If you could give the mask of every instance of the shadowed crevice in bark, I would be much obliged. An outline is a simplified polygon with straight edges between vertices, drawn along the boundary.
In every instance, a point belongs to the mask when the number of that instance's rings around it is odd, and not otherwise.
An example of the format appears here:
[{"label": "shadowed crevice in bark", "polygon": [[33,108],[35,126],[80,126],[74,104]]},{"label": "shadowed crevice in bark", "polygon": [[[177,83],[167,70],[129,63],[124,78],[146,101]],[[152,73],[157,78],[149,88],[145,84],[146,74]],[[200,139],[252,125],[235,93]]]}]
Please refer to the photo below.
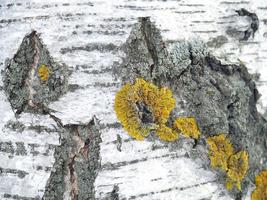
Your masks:
[{"label": "shadowed crevice in bark", "polygon": [[46,186],[45,193],[43,198],[44,200],[55,199],[63,199],[69,196],[72,200],[95,199],[94,181],[100,168],[100,145],[101,139],[99,129],[99,121],[94,117],[87,125],[77,124],[68,124],[63,126],[61,130],[61,145],[56,148],[54,156],[55,156],[55,163],[53,167],[52,172]]}]

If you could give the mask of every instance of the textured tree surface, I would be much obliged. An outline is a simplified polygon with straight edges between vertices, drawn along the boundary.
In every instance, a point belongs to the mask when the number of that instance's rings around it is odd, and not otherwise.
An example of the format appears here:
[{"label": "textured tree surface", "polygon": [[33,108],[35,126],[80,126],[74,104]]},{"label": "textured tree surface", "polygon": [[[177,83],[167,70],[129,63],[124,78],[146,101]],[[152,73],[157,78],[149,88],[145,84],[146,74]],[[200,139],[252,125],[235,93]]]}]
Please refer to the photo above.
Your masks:
[{"label": "textured tree surface", "polygon": [[36,109],[43,105],[45,105],[51,101],[58,99],[60,95],[64,94],[67,88],[67,80],[68,74],[67,67],[63,65],[61,66],[54,62],[45,46],[42,43],[36,31],[32,31],[29,35],[25,36],[18,50],[13,59],[7,61],[3,75],[4,88],[13,110],[18,114],[24,111]]},{"label": "textured tree surface", "polygon": [[[108,200],[123,199],[190,199],[195,200],[214,199],[250,199],[250,194],[254,187],[254,175],[266,167],[266,121],[263,117],[266,112],[267,99],[266,46],[267,42],[266,1],[212,1],[143,1],[139,0],[97,1],[67,1],[63,0],[39,2],[35,1],[11,1],[1,0],[0,5],[0,46],[2,50],[0,56],[0,67],[3,71],[0,83],[0,199],[104,199]],[[172,114],[171,118],[189,116],[196,118],[202,133],[201,138],[197,141],[181,137],[177,142],[165,143],[151,136],[144,141],[136,141],[129,137],[118,122],[113,107],[115,94],[125,82],[133,81],[141,76],[159,86],[167,86],[173,91],[176,102],[176,107]],[[219,170],[210,167],[206,137],[224,132],[230,139],[236,151],[248,150],[250,168],[246,177],[242,184],[242,192],[235,190],[229,192],[225,187],[225,174]],[[40,75],[37,70],[44,64],[51,67],[49,73],[44,69]],[[65,71],[63,62],[68,65],[68,73]],[[66,88],[68,74],[68,87],[66,91],[57,88]],[[29,88],[34,88],[35,93],[29,93]]]},{"label": "textured tree surface", "polygon": [[[201,151],[207,137],[224,133],[230,138],[235,149],[248,151],[250,158],[250,169],[248,176],[252,180],[257,172],[267,167],[266,145],[267,137],[267,123],[263,116],[257,112],[256,105],[259,95],[254,82],[251,76],[244,65],[223,64],[208,52],[207,48],[204,44],[197,40],[190,42],[178,42],[172,45],[171,53],[173,57],[168,56],[167,50],[154,24],[147,18],[141,18],[139,23],[134,27],[126,44],[126,58],[117,71],[121,68],[125,70],[121,74],[124,80],[131,80],[141,76],[147,79],[151,79],[162,86],[167,86],[172,89],[177,101],[176,109],[173,113],[173,118],[179,117],[192,116],[196,118],[202,133],[204,136],[200,142],[201,147],[198,152],[198,144],[193,145],[196,151],[191,153],[203,155],[206,152]],[[156,71],[154,76],[149,61],[151,60],[154,69],[158,69],[161,65],[160,63],[165,63],[160,71]],[[155,44],[161,46],[160,51],[154,52],[149,48]],[[244,183],[243,192],[245,193],[249,183],[249,179]],[[150,40],[145,39],[147,35],[150,35]],[[173,65],[165,64],[173,62]],[[208,159],[204,159],[208,163]],[[257,148],[254,147],[257,143]],[[141,57],[143,59],[137,60]]]}]

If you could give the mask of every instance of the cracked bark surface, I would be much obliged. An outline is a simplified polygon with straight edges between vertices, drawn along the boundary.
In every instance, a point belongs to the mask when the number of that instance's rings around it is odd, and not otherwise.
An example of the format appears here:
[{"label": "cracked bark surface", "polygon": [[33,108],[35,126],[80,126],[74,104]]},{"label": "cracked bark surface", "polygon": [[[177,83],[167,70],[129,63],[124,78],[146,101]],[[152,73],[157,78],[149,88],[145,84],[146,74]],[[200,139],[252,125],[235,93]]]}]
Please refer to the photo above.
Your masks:
[{"label": "cracked bark surface", "polygon": [[44,200],[61,199],[81,200],[88,199],[95,199],[95,193],[94,182],[100,167],[100,145],[101,139],[99,129],[99,121],[95,118],[85,125],[77,124],[67,124],[62,127],[61,138],[61,145],[56,148],[54,156],[56,160],[51,174],[46,186],[45,193],[43,197]]},{"label": "cracked bark surface", "polygon": [[[25,112],[31,112],[34,116],[39,114],[49,117],[55,124],[55,128],[60,137],[60,144],[54,148],[55,150],[54,155],[55,163],[51,169],[51,173],[45,189],[43,199],[63,199],[79,200],[90,199],[95,199],[95,195],[94,182],[100,167],[100,155],[99,155],[101,139],[99,129],[99,122],[95,117],[85,125],[81,124],[71,124],[63,125],[62,120],[54,115],[55,111],[46,106],[48,103],[57,99],[66,92],[67,86],[67,69],[65,65],[60,65],[54,62],[35,30],[29,34],[25,36],[19,49],[12,60],[8,61],[3,76],[4,88],[12,107],[15,111],[18,117]],[[19,178],[23,178],[30,173],[20,170],[4,169],[0,168],[1,174],[16,174]],[[15,151],[11,142],[0,142],[0,151],[9,153],[13,155]],[[43,81],[38,73],[38,67],[45,64],[49,69],[49,75],[48,80]],[[33,144],[27,144],[30,148],[30,153],[36,157],[39,153],[36,149],[41,145]],[[15,129],[20,129],[24,130],[25,126],[20,127],[21,124],[12,121],[5,127]],[[17,144],[16,155],[27,153],[23,145]],[[33,125],[31,129],[48,132],[47,126]],[[7,193],[4,198],[9,198]],[[10,198],[16,198],[11,195]],[[17,198],[25,198],[21,196]]]},{"label": "cracked bark surface", "polygon": [[[128,71],[126,72],[130,74],[127,78],[121,77],[124,81],[133,81],[133,77],[131,77],[131,74],[140,76],[145,77],[150,80],[156,80],[160,83],[167,79],[164,70],[174,67],[170,60],[165,58],[169,56],[165,46],[166,46],[161,37],[160,31],[152,24],[151,25],[149,16],[143,18],[139,18],[139,23],[136,23],[132,29],[131,33],[127,39],[126,43],[122,47],[126,53],[126,57],[121,66],[118,70]],[[116,74],[116,67],[115,69],[114,69]],[[136,52],[138,48],[138,53]]]},{"label": "cracked bark surface", "polygon": [[[157,65],[158,60],[164,60],[165,63],[173,63],[172,68],[169,68],[170,65],[162,65],[167,67],[162,69],[160,75],[166,77],[166,79],[156,78],[160,76],[155,75],[153,82],[161,86],[167,86],[171,88],[177,101],[176,108],[172,114],[172,118],[188,116],[196,117],[203,136],[196,148],[203,149],[199,146],[205,146],[204,138],[222,133],[230,137],[232,143],[236,150],[247,150],[249,154],[249,171],[246,178],[243,182],[242,191],[245,195],[254,175],[267,167],[266,145],[267,137],[267,123],[263,116],[257,112],[256,105],[259,95],[252,77],[248,72],[244,65],[224,64],[209,53],[205,45],[197,40],[196,41],[186,42],[182,41],[172,45],[168,53],[167,47],[162,47],[161,51],[153,53],[153,64]],[[133,80],[140,76],[150,80],[149,69],[146,64],[151,62],[152,53],[142,53],[149,52],[149,48],[156,44],[162,44],[164,40],[159,36],[150,38],[153,42],[146,40],[147,30],[145,27],[150,27],[150,30],[156,30],[155,24],[151,22],[148,18],[141,19],[134,27],[129,38],[126,42],[126,55],[124,63],[119,67],[125,70],[120,74],[123,80]],[[234,191],[232,195],[236,197],[240,196],[239,191]],[[206,154],[207,152],[200,150],[198,154]],[[204,162],[209,163],[208,157],[206,157]],[[134,70],[133,66],[138,66],[138,70]],[[142,60],[134,59],[142,56]],[[221,173],[219,176],[224,177]],[[172,147],[177,148],[173,144]],[[171,53],[172,57],[168,56]]]},{"label": "cracked bark surface", "polygon": [[[24,111],[38,110],[40,106],[49,104],[48,103],[57,99],[67,91],[67,80],[68,76],[67,65],[56,63],[50,55],[46,47],[41,40],[39,35],[36,31],[32,31],[31,33],[25,36],[17,52],[11,60],[6,59],[6,65],[3,71],[3,75],[4,89],[14,111],[18,114],[22,113]],[[48,80],[42,80],[39,73],[38,75],[38,69],[43,65],[47,66]]]}]

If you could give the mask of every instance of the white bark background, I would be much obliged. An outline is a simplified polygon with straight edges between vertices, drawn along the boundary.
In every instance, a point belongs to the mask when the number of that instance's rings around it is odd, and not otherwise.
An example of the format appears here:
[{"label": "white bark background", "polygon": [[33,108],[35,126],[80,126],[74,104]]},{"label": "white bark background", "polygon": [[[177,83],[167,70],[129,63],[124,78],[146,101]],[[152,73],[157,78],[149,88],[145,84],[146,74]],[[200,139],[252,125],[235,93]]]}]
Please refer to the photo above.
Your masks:
[{"label": "white bark background", "polygon": [[[213,170],[206,170],[186,157],[184,148],[179,152],[171,152],[160,143],[156,144],[146,141],[141,142],[130,140],[126,132],[113,126],[117,121],[113,108],[114,95],[120,86],[119,80],[113,80],[111,68],[115,62],[120,62],[120,52],[110,48],[109,44],[120,45],[126,41],[132,26],[140,16],[151,16],[161,30],[164,40],[179,40],[199,37],[207,42],[218,36],[226,36],[229,41],[220,47],[212,50],[219,57],[234,62],[244,62],[251,73],[261,73],[260,79],[257,83],[259,91],[262,95],[259,102],[258,108],[262,113],[266,112],[267,98],[267,0],[238,1],[214,0],[199,1],[195,0],[173,0],[169,1],[153,0],[100,0],[90,1],[84,0],[78,1],[70,0],[20,1],[0,0],[0,69],[4,69],[4,60],[8,57],[12,58],[19,46],[25,34],[34,29],[40,33],[51,54],[57,61],[66,63],[73,72],[69,80],[69,84],[80,88],[66,93],[60,100],[48,106],[57,111],[56,116],[66,123],[88,122],[94,115],[102,122],[101,163],[103,167],[95,181],[96,197],[102,200],[112,189],[116,183],[119,187],[120,199],[186,199],[190,200],[205,199],[232,199],[225,193],[224,186],[214,182],[217,173]],[[45,132],[39,132],[31,127],[39,125],[46,126],[53,130],[53,121],[46,117],[27,114],[23,114],[19,121],[29,128],[24,131],[7,131],[5,124],[10,120],[16,120],[4,93],[1,79],[0,104],[0,199],[37,199],[42,197],[54,161],[53,154],[54,147],[59,144],[57,131]],[[234,11],[241,8],[256,13],[260,21],[259,29],[254,37],[245,42],[240,42],[237,38],[232,38],[225,33],[228,26],[244,28],[249,22],[247,18],[238,16]],[[117,148],[117,133],[121,136],[123,141],[120,153]],[[22,153],[20,148],[24,148],[26,152]],[[115,166],[116,170],[112,170],[110,166]],[[156,150],[150,151],[156,146]]]}]

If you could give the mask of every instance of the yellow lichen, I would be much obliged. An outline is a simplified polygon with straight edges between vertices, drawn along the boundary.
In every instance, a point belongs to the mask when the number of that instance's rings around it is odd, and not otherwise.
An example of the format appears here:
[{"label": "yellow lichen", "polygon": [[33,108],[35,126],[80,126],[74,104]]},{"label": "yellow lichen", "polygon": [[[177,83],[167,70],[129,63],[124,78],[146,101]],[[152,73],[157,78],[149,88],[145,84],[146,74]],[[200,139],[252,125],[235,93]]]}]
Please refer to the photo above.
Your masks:
[{"label": "yellow lichen", "polygon": [[252,192],[251,196],[251,200],[266,200],[267,198],[267,170],[264,170],[258,174],[255,179],[255,181],[256,189]]},{"label": "yellow lichen", "polygon": [[234,151],[232,145],[229,140],[224,134],[221,134],[217,136],[209,137],[207,140],[207,142],[210,147],[210,156],[211,166],[214,167],[218,167],[227,173],[226,188],[230,190],[231,188],[232,190],[235,185],[237,189],[241,190],[241,182],[244,178],[246,174],[249,167],[248,154],[246,151],[241,151],[237,153],[234,154]]},{"label": "yellow lichen", "polygon": [[252,192],[251,199],[252,200],[267,200],[267,189],[266,185],[264,189],[264,187],[260,187],[256,189]]},{"label": "yellow lichen", "polygon": [[152,83],[147,82],[143,79],[138,78],[140,79],[136,79],[136,81],[134,85],[133,86],[134,91],[136,100],[138,102],[142,102],[150,108],[153,113],[154,116],[157,123],[161,124],[162,123],[166,123],[170,114],[170,113],[173,109],[175,105],[175,100],[172,96],[172,91],[164,87],[159,89],[157,86]]},{"label": "yellow lichen", "polygon": [[43,81],[47,81],[50,75],[50,70],[47,65],[43,64],[38,68],[38,74],[41,80]]},{"label": "yellow lichen", "polygon": [[210,156],[211,166],[214,167],[218,167],[225,171],[228,169],[227,164],[227,162],[229,158],[233,153],[233,148],[229,140],[224,134],[219,134],[221,135],[209,137],[207,140],[207,142],[210,148]]},{"label": "yellow lichen", "polygon": [[156,134],[158,135],[161,140],[168,141],[173,141],[178,139],[178,133],[174,131],[170,128],[165,125],[160,125],[158,129],[156,130]]},{"label": "yellow lichen", "polygon": [[237,187],[240,191],[241,189],[241,182],[244,178],[248,169],[248,153],[245,151],[241,151],[233,155],[231,155],[228,161],[228,166],[227,175]]},{"label": "yellow lichen", "polygon": [[187,137],[191,137],[197,139],[198,139],[201,133],[200,132],[196,122],[195,118],[191,117],[186,117],[184,118],[177,118],[174,123],[173,125],[174,129],[179,131],[180,132],[185,136]]},{"label": "yellow lichen", "polygon": [[172,92],[166,88],[158,88],[157,86],[142,79],[136,79],[135,84],[127,84],[116,94],[114,106],[115,111],[119,120],[122,124],[124,128],[129,134],[129,135],[138,140],[143,140],[152,130],[156,130],[158,126],[167,122],[170,113],[173,109],[175,104],[175,100],[172,96]]},{"label": "yellow lichen", "polygon": [[140,121],[137,114],[132,102],[134,97],[133,98],[132,88],[130,84],[126,84],[116,95],[114,108],[115,106],[115,111],[120,122],[121,122],[128,134],[138,140],[142,140],[145,138],[144,137],[141,132]]},{"label": "yellow lichen", "polygon": [[267,170],[264,170],[262,171],[256,176],[255,181],[256,186],[267,186]]},{"label": "yellow lichen", "polygon": [[226,188],[229,190],[233,189],[234,184],[235,184],[232,179],[227,178],[226,181]]}]

